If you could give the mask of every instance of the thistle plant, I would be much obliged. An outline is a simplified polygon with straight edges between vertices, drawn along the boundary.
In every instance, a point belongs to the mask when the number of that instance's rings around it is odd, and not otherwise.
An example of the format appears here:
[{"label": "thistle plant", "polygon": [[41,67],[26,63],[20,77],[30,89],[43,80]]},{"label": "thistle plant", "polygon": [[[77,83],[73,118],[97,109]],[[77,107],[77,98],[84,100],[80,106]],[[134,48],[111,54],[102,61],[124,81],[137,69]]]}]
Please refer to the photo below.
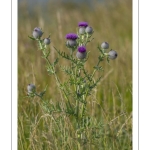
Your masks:
[{"label": "thistle plant", "polygon": [[[117,52],[111,49],[108,53],[105,51],[109,48],[109,44],[107,42],[103,42],[97,46],[98,55],[96,64],[93,68],[93,72],[88,72],[85,67],[85,64],[88,63],[88,59],[90,56],[90,52],[88,48],[88,44],[95,38],[92,38],[94,32],[93,27],[89,26],[87,22],[79,22],[78,27],[79,27],[77,33],[70,33],[66,34],[66,51],[61,51],[55,47],[54,48],[57,53],[57,57],[53,62],[48,59],[51,53],[50,47],[47,46],[52,42],[50,37],[42,39],[43,31],[39,28],[36,27],[33,31],[32,37],[30,36],[28,37],[38,43],[39,48],[42,53],[42,58],[46,60],[47,65],[46,68],[49,75],[54,76],[57,85],[65,100],[65,107],[61,108],[59,102],[56,107],[51,107],[44,101],[43,96],[46,90],[44,90],[43,94],[37,94],[35,90],[35,85],[29,84],[27,88],[28,90],[29,96],[38,96],[42,99],[43,107],[48,113],[52,113],[54,111],[63,112],[72,119],[75,123],[75,127],[78,131],[85,128],[90,125],[90,121],[91,117],[87,114],[87,101],[90,97],[92,92],[94,88],[96,88],[101,79],[102,75],[95,79],[95,73],[103,71],[103,67],[101,66],[101,62],[105,60],[109,63],[109,59],[117,59]],[[56,66],[59,67],[62,72],[64,72],[68,79],[63,82],[61,81],[56,70]],[[68,62],[69,66],[62,66],[59,62],[61,58]],[[81,137],[82,132],[78,137]],[[67,51],[70,51],[69,55]]]}]

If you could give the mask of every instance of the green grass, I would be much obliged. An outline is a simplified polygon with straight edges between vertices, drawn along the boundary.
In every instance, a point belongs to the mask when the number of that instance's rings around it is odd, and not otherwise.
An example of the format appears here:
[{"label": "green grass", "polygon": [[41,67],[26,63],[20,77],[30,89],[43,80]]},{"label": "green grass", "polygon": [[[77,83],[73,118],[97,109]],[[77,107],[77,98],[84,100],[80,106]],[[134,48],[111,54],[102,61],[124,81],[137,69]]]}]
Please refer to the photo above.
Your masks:
[{"label": "green grass", "polygon": [[[128,0],[119,0],[121,1],[109,2],[103,4],[93,3],[93,9],[85,5],[77,6],[71,3],[67,4],[61,3],[48,3],[43,10],[40,6],[32,9],[32,13],[28,11],[26,2],[19,5],[18,12],[18,150],[74,150],[78,149],[89,150],[132,150],[132,1]],[[88,62],[86,65],[87,70],[91,71],[97,57],[97,45],[103,43],[101,42],[106,41],[110,44],[110,48],[115,49],[118,53],[118,58],[115,60],[110,62],[110,66],[106,62],[102,62],[104,72],[102,73],[103,77],[98,86],[93,92],[91,97],[88,100],[87,109],[89,114],[93,119],[92,124],[93,126],[99,122],[99,128],[94,130],[87,128],[84,135],[86,140],[78,140],[76,131],[74,127],[74,122],[66,115],[62,113],[58,113],[48,114],[43,110],[41,100],[38,98],[27,98],[27,86],[29,83],[33,83],[37,86],[37,91],[41,91],[48,85],[44,99],[52,104],[60,102],[62,108],[64,103],[53,77],[47,74],[45,61],[41,57],[41,51],[39,51],[36,44],[27,37],[31,35],[34,27],[40,27],[45,31],[44,36],[51,34],[51,42],[50,47],[52,51],[50,59],[53,60],[56,56],[53,46],[63,51],[67,51],[65,44],[65,34],[72,32],[76,32],[78,21],[86,21],[93,27],[94,31],[93,35],[94,39],[86,48],[90,51],[90,57]],[[64,74],[60,72],[58,75],[62,80],[66,80]],[[92,136],[97,135],[97,137]]]}]

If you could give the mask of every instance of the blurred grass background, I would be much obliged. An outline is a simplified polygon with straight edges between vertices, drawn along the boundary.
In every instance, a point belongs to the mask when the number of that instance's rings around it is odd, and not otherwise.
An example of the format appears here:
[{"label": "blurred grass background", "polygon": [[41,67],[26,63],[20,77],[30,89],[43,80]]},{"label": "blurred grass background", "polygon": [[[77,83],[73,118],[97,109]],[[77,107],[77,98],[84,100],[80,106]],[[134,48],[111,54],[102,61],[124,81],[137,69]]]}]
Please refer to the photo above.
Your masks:
[{"label": "blurred grass background", "polygon": [[[32,135],[31,129],[35,120],[39,118],[42,112],[39,106],[39,101],[34,99],[31,101],[25,97],[27,93],[27,86],[29,83],[33,83],[37,86],[37,91],[41,91],[48,85],[45,98],[54,101],[52,102],[60,101],[60,96],[59,91],[56,86],[54,78],[48,75],[45,67],[46,63],[41,57],[41,52],[39,51],[36,43],[28,38],[28,34],[30,37],[34,28],[39,27],[43,29],[44,33],[43,37],[47,37],[51,33],[51,42],[50,46],[51,50],[51,55],[50,59],[53,60],[57,56],[53,48],[53,46],[62,51],[68,51],[65,46],[65,34],[72,32],[76,33],[78,22],[85,21],[89,23],[89,25],[93,27],[94,31],[93,35],[94,39],[86,48],[91,52],[90,57],[86,67],[91,72],[94,65],[95,66],[98,53],[97,49],[97,45],[105,41],[109,43],[111,48],[118,52],[118,59],[111,61],[109,66],[106,62],[101,62],[105,72],[102,73],[103,77],[99,85],[95,90],[92,97],[92,100],[89,100],[88,106],[89,114],[96,117],[105,123],[112,122],[111,131],[117,134],[119,131],[119,140],[116,142],[111,142],[106,138],[106,143],[110,143],[104,149],[111,149],[118,150],[116,149],[127,150],[132,149],[132,70],[132,0],[108,0],[101,2],[91,0],[90,3],[75,3],[71,1],[66,2],[56,1],[48,1],[41,6],[35,4],[29,8],[27,1],[21,1],[18,5],[18,150],[27,149],[49,149],[41,146],[39,142],[44,142],[40,138],[44,125],[37,127],[36,141],[39,143],[37,147],[31,139]],[[63,73],[59,72],[59,76],[63,81],[65,77]],[[52,149],[57,149],[53,147]]]}]

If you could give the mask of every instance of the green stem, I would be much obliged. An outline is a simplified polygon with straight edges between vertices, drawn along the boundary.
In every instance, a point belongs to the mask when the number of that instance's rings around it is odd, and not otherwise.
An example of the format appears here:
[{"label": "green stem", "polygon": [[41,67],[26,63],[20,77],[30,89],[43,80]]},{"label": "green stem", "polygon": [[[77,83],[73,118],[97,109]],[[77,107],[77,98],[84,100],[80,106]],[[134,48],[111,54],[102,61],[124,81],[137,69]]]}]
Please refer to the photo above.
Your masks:
[{"label": "green stem", "polygon": [[43,100],[41,95],[40,95],[35,92],[34,94],[39,97],[42,99],[40,100]]},{"label": "green stem", "polygon": [[81,120],[82,119],[84,115],[85,107],[86,105],[84,104],[86,103],[82,104],[81,116]]},{"label": "green stem", "polygon": [[[98,69],[94,69],[93,74],[92,72],[91,79],[92,79],[95,74],[97,70]],[[95,66],[98,67],[101,61],[99,58],[97,65]],[[85,100],[87,98],[88,90],[85,95]]]},{"label": "green stem", "polygon": [[[44,57],[46,60],[48,64],[51,68],[53,72],[56,82],[58,86],[59,88],[61,84],[59,79],[56,74],[55,70],[52,66],[48,58],[46,57]],[[66,99],[69,103],[70,106],[70,103],[67,95],[64,89],[62,87],[61,89],[63,92]]]},{"label": "green stem", "polygon": [[[46,48],[43,44],[42,46],[42,41],[40,40],[38,40],[39,45],[41,50],[42,50],[44,57],[46,60],[48,65],[51,69],[53,72],[56,82],[58,86],[59,88],[61,84],[59,79],[56,74],[55,70],[47,57],[45,52]],[[63,91],[65,98],[68,102],[70,106],[71,106],[67,95],[64,89],[60,89]]]},{"label": "green stem", "polygon": [[[76,109],[77,117],[77,121],[79,117],[79,100],[76,100],[76,105],[77,111]],[[80,89],[78,88],[80,88],[78,84],[76,88],[77,89],[76,93],[77,91],[77,95],[80,94]],[[79,71],[77,67],[78,74],[78,78],[80,75],[80,68]]]},{"label": "green stem", "polygon": [[[97,69],[94,69],[93,73],[92,74],[91,78],[93,78],[93,76],[94,76]],[[99,65],[101,60],[99,58],[99,60],[96,66],[97,68]]]}]

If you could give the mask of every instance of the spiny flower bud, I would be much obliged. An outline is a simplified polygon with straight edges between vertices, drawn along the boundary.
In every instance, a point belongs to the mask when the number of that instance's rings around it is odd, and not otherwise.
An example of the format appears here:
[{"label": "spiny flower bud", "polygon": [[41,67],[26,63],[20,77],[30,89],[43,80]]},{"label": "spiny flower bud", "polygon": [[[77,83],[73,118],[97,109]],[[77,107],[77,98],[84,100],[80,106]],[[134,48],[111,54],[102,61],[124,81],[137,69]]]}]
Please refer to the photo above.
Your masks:
[{"label": "spiny flower bud", "polygon": [[49,37],[44,39],[44,44],[49,45],[50,43],[50,38]]},{"label": "spiny flower bud", "polygon": [[67,40],[66,44],[68,47],[72,47],[76,46],[77,43],[76,40]]},{"label": "spiny flower bud", "polygon": [[107,42],[103,42],[101,45],[101,48],[106,49],[110,48],[109,47],[109,44]]},{"label": "spiny flower bud", "polygon": [[80,27],[79,30],[79,34],[85,34],[85,27]]},{"label": "spiny flower bud", "polygon": [[80,46],[79,45],[78,50],[76,54],[76,57],[79,59],[84,59],[85,58],[87,53],[86,54],[86,50],[85,46]]},{"label": "spiny flower bud", "polygon": [[41,37],[43,33],[41,29],[37,27],[35,29],[34,27],[33,33],[34,34],[32,34],[35,39],[36,37],[36,39]]},{"label": "spiny flower bud", "polygon": [[116,51],[114,50],[110,50],[108,54],[108,57],[111,59],[116,59],[118,55]]},{"label": "spiny flower bud", "polygon": [[28,84],[27,88],[28,94],[30,94],[35,92],[36,88],[34,84]]},{"label": "spiny flower bud", "polygon": [[85,28],[85,32],[89,34],[92,34],[93,32],[93,31],[92,27],[88,26]]}]

